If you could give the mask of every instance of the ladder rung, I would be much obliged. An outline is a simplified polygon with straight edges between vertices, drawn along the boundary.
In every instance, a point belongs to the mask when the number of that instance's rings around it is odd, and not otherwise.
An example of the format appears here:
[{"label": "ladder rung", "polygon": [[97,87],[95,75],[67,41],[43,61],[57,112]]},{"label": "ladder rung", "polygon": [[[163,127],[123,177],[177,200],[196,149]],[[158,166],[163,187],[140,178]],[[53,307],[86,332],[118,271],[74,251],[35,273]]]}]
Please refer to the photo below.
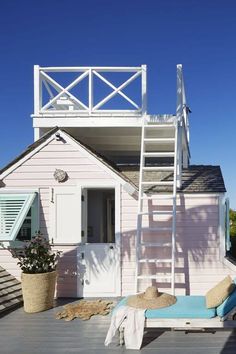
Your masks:
[{"label": "ladder rung", "polygon": [[144,228],[146,227],[141,227],[141,230],[152,231],[150,232],[155,231],[172,231],[172,228],[170,227],[156,227],[152,228],[148,227]]},{"label": "ladder rung", "polygon": [[153,215],[151,214],[156,215],[172,215],[173,213],[173,211],[161,211],[155,210],[151,212],[139,212],[138,215]]},{"label": "ladder rung", "polygon": [[141,263],[171,263],[172,261],[172,259],[139,259],[138,262]]},{"label": "ladder rung", "polygon": [[173,152],[144,152],[143,155],[145,157],[174,157],[175,155],[175,153]]},{"label": "ladder rung", "polygon": [[174,184],[174,181],[144,181],[140,183],[143,185],[158,185],[162,186],[163,184],[163,186],[172,185]]},{"label": "ladder rung", "polygon": [[138,275],[137,278],[140,279],[172,279],[172,276],[169,276],[165,275],[167,276],[153,275]]},{"label": "ladder rung", "polygon": [[139,244],[141,245],[139,246],[144,247],[171,247],[172,245],[172,243],[171,242],[167,243],[161,242],[157,242],[153,243],[149,242],[143,242]]},{"label": "ladder rung", "polygon": [[144,142],[147,143],[153,143],[157,144],[166,143],[173,143],[175,142],[175,138],[144,138]]},{"label": "ladder rung", "polygon": [[159,167],[155,166],[151,167],[152,166],[148,167],[145,166],[140,168],[144,171],[164,171],[162,172],[167,171],[172,171],[174,170],[174,166],[157,166]]}]

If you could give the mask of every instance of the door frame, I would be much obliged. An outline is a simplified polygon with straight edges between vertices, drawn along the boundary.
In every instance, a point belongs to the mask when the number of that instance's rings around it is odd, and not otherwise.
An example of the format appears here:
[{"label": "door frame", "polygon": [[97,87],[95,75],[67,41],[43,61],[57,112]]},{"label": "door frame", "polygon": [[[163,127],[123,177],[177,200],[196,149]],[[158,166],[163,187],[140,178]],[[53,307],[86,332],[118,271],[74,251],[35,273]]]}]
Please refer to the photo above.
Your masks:
[{"label": "door frame", "polygon": [[[116,273],[115,275],[117,280],[117,291],[115,296],[121,296],[121,227],[120,229],[121,219],[120,220],[121,213],[120,209],[121,205],[121,184],[115,181],[95,180],[97,181],[84,179],[85,180],[80,180],[77,184],[79,191],[81,197],[82,195],[82,189],[115,189],[115,243],[117,252],[117,256]],[[82,202],[80,197],[81,204],[81,221],[80,225],[82,232]],[[77,282],[78,286],[77,290],[77,294],[80,294],[79,286],[82,286]],[[77,252],[79,252],[79,248],[78,246]],[[78,253],[77,256],[78,258]]]}]

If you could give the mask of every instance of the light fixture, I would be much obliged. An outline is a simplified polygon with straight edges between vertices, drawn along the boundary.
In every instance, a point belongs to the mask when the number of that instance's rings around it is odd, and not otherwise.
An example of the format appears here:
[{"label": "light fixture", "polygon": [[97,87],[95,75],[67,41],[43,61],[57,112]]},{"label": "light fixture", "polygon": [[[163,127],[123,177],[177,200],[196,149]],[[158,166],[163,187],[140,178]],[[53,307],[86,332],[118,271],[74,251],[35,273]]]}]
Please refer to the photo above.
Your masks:
[{"label": "light fixture", "polygon": [[65,182],[68,178],[67,172],[63,170],[59,169],[56,169],[53,175],[55,180],[61,183],[61,182]]}]

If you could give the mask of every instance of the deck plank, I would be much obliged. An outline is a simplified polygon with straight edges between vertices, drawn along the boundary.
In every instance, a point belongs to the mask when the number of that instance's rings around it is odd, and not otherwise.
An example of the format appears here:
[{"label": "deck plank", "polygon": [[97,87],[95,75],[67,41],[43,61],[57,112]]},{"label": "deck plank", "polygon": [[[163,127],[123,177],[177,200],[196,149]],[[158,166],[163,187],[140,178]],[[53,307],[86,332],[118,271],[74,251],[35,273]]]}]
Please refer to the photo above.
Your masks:
[{"label": "deck plank", "polygon": [[69,353],[96,354],[142,353],[155,354],[235,354],[236,342],[236,330],[218,330],[213,333],[197,332],[170,331],[158,329],[151,329],[145,332],[142,349],[140,351],[132,350],[134,351],[127,350],[123,347],[118,346],[118,339],[108,348],[103,345],[104,341],[109,325],[110,317],[96,316],[87,321],[82,321],[78,319],[70,322],[55,319],[55,313],[61,309],[60,306],[48,311],[36,314],[25,314],[22,308],[18,309],[13,312],[8,314],[0,320],[0,353],[9,354],[17,353],[22,354],[28,353],[33,354],[55,354]]}]

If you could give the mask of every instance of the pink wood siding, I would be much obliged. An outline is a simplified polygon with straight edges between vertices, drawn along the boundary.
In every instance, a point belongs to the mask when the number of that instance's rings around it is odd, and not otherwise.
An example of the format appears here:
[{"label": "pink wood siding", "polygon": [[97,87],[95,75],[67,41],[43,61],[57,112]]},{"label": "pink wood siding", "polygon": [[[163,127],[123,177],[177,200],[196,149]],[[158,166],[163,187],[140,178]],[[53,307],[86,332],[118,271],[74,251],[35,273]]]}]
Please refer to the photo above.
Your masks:
[{"label": "pink wood siding", "polygon": [[57,246],[56,249],[62,252],[61,255],[58,266],[58,269],[57,287],[56,291],[57,297],[77,297],[77,280],[78,282],[77,275],[77,247],[69,246]]},{"label": "pink wood siding", "polygon": [[[33,156],[5,178],[4,181],[5,187],[26,189],[31,188],[39,188],[40,208],[40,230],[46,236],[50,237],[50,218],[49,214],[50,196],[50,188],[60,186],[60,184],[54,180],[53,175],[56,168],[62,169],[68,172],[69,179],[61,186],[76,186],[80,179],[93,180],[98,180],[100,179],[109,181],[113,180],[110,174],[104,171],[101,167],[96,164],[84,154],[80,152],[73,146],[68,143],[54,140]],[[67,246],[56,247],[63,252],[59,264],[58,270],[57,295],[63,297],[77,297],[77,247]],[[0,265],[20,280],[20,270],[17,264],[17,260],[13,259],[11,255],[8,251],[0,249]]]},{"label": "pink wood siding", "polygon": [[[176,277],[177,283],[177,294],[203,294],[212,286],[226,275],[233,273],[221,263],[219,256],[219,215],[218,198],[210,195],[201,196],[191,195],[185,195],[178,200],[177,229],[177,273]],[[79,179],[96,180],[100,179],[110,181],[114,178],[85,155],[79,152],[71,144],[58,141],[53,141],[33,156],[4,179],[5,186],[9,188],[39,188],[40,204],[40,229],[43,234],[50,237],[49,207],[50,203],[50,188],[60,185],[52,178],[56,167],[67,171],[69,178],[62,186],[76,186]],[[137,219],[137,201],[122,188],[121,195],[121,256],[122,295],[132,294],[134,290],[135,251],[135,242]],[[58,296],[68,296],[75,297],[77,293],[77,261],[76,256],[77,248],[70,246],[61,246],[63,253],[59,266],[59,271],[57,292]],[[0,265],[19,279],[20,271],[16,264],[16,260],[12,258],[9,252],[5,250],[0,250]],[[147,210],[172,210],[168,201],[162,201],[160,205],[146,201]],[[161,264],[158,269],[153,265],[148,267],[144,265],[145,271],[162,274],[169,271],[168,265]],[[143,250],[145,256],[170,258],[169,250],[159,253],[149,249],[148,251]],[[157,216],[162,226],[171,226],[170,216]],[[157,219],[145,217],[144,223],[147,227],[156,226]],[[145,239],[156,242],[155,233],[145,232]],[[164,233],[158,238],[168,242],[170,234]],[[158,283],[158,287],[164,290],[171,290],[164,284]],[[142,282],[140,290],[144,289],[150,282]]]},{"label": "pink wood siding", "polygon": [[[189,195],[185,195],[178,199],[177,216],[177,234],[176,239],[177,243],[176,262],[176,294],[205,294],[206,291],[228,274],[235,276],[236,272],[230,270],[220,261],[219,212],[218,197],[207,195],[203,196]],[[122,248],[121,252],[122,256],[122,294],[127,295],[133,293],[134,289],[135,259],[135,243],[137,216],[137,200],[128,195],[123,189],[121,204],[121,214]],[[161,215],[153,217],[148,216],[143,218],[143,226],[150,227],[161,226],[166,227],[171,226],[171,215]],[[167,247],[161,251],[157,248],[143,248],[143,256],[160,259],[165,258],[171,258],[170,249]],[[147,265],[143,265],[143,273],[164,275],[169,274],[170,264],[162,263],[157,267],[153,264]],[[169,242],[171,239],[171,234],[167,232],[159,234],[157,239],[154,232],[147,232],[143,233],[145,241],[154,242],[162,241]],[[156,201],[145,201],[146,210],[172,210],[168,201],[161,201],[159,206]],[[139,282],[140,286],[140,291],[142,291],[149,285],[156,285],[164,291],[170,291],[170,287],[165,284],[151,280],[143,280]]]}]

